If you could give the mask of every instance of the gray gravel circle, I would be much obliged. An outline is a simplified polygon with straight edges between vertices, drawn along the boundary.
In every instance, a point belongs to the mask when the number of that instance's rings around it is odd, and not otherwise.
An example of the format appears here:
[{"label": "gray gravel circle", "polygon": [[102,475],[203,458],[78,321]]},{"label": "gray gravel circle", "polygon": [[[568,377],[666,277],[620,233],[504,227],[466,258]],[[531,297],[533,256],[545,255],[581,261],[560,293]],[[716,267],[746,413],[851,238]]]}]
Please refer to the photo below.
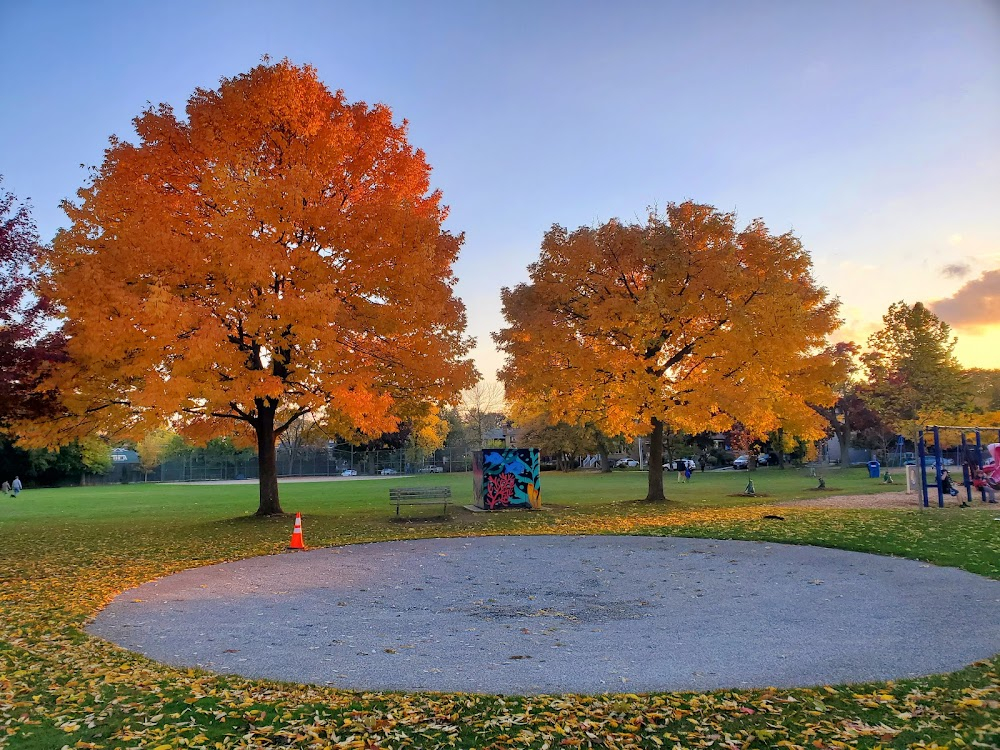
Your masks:
[{"label": "gray gravel circle", "polygon": [[511,694],[632,692],[797,686],[894,679],[951,671],[1000,652],[1000,581],[908,560],[806,546],[678,538],[601,536],[517,536],[410,540],[345,546],[256,558],[194,569],[144,584],[117,597],[88,628],[89,632],[162,662],[223,673],[366,690],[424,690]]}]

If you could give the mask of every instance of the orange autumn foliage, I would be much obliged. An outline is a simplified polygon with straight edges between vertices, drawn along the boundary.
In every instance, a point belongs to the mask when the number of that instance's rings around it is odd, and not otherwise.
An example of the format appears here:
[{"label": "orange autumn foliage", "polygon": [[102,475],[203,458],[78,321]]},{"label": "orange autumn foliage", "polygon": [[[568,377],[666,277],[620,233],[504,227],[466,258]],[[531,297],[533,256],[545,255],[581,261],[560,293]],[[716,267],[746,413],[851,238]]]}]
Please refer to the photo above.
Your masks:
[{"label": "orange autumn foliage", "polygon": [[592,423],[608,434],[652,435],[649,499],[663,499],[659,454],[664,426],[693,433],[728,429],[738,422],[758,436],[783,427],[785,434],[818,439],[823,433],[823,422],[810,405],[832,403],[840,366],[827,350],[827,336],[838,327],[838,302],[812,280],[810,258],[793,234],[773,236],[759,220],[739,231],[733,215],[687,201],[668,205],[664,218],[653,214],[644,225],[611,221],[595,229],[583,227],[572,232],[556,225],[544,237],[539,260],[529,267],[530,282],[502,292],[503,312],[509,326],[493,337],[508,357],[500,375],[509,396],[522,413],[547,412],[553,419],[577,424]]},{"label": "orange autumn foliage", "polygon": [[166,104],[150,108],[135,120],[137,143],[112,138],[103,163],[74,204],[64,204],[72,226],[59,234],[44,261],[52,272],[44,290],[64,314],[70,362],[52,372],[48,382],[60,390],[68,417],[35,429],[35,439],[51,441],[93,431],[136,438],[167,423],[198,441],[241,430],[256,440],[261,462],[261,513],[280,512],[273,469],[275,437],[304,413],[334,432],[376,434],[396,429],[400,418],[425,414],[473,382],[464,306],[454,295],[453,267],[463,239],[441,229],[447,210],[429,184],[430,168],[422,151],[414,149],[386,106],[347,102],[341,92],[331,93],[312,70],[283,61],[222,81],[217,90],[195,90],[182,120]]}]

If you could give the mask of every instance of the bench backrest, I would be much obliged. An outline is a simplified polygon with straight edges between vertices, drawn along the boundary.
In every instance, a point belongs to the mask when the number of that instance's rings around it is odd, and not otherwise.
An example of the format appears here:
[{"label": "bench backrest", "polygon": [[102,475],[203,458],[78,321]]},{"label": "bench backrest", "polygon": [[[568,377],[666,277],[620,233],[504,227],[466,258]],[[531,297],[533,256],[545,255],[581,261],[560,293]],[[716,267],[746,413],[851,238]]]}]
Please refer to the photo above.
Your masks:
[{"label": "bench backrest", "polygon": [[390,488],[389,493],[390,500],[420,499],[423,498],[451,498],[451,487],[423,487],[421,488]]}]

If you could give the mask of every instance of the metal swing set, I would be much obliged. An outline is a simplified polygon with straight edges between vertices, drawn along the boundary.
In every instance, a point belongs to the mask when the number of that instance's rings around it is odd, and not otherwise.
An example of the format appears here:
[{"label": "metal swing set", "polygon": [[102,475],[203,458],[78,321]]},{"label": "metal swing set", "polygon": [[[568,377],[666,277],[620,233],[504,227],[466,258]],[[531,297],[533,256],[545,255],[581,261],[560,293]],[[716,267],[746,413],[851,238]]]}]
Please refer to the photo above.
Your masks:
[{"label": "metal swing set", "polygon": [[[982,468],[984,446],[981,433],[995,432],[1000,443],[1000,427],[945,426],[941,425],[930,425],[919,431],[916,445],[918,456],[918,473],[922,490],[923,507],[929,507],[929,490],[932,486],[937,489],[938,507],[944,508],[944,493],[942,483],[942,463],[944,458],[940,442],[940,430],[958,431],[961,437],[960,460],[962,471],[962,484],[966,490],[967,502],[971,503],[973,488],[970,464],[974,462],[976,468]],[[933,455],[935,459],[934,483],[928,481],[925,465],[926,451],[924,437],[928,432],[933,434]],[[967,439],[967,433],[974,433],[975,437],[974,447]],[[986,493],[981,491],[984,500]],[[974,451],[970,460],[970,451]]]}]

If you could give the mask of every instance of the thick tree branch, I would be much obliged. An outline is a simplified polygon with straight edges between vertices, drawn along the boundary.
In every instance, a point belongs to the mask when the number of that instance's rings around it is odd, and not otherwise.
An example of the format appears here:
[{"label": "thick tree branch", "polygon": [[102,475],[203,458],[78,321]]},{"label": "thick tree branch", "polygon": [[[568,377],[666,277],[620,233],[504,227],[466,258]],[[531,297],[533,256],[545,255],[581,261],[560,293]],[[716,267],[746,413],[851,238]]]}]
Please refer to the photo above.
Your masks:
[{"label": "thick tree branch", "polygon": [[281,425],[275,428],[274,433],[277,437],[278,436],[285,432],[292,423],[311,411],[309,408],[303,407],[299,409]]}]

